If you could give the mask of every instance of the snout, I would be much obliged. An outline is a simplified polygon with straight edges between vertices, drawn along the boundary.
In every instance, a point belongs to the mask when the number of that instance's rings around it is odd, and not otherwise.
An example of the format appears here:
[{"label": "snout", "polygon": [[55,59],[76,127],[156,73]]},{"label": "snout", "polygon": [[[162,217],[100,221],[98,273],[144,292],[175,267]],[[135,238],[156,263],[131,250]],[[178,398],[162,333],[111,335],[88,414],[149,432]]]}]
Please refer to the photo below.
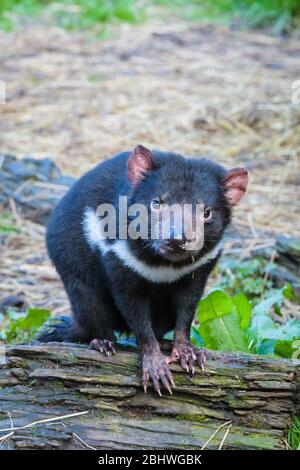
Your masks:
[{"label": "snout", "polygon": [[174,218],[169,226],[166,224],[167,229],[161,231],[162,236],[159,240],[159,250],[161,255],[166,259],[173,261],[181,261],[195,256],[203,248],[203,231],[200,230],[195,221],[190,213],[186,213],[184,217],[174,217]]},{"label": "snout", "polygon": [[177,252],[184,250],[185,250],[185,246],[187,241],[185,237],[183,236],[180,238],[172,238],[165,241],[165,244],[168,250],[172,251]]},{"label": "snout", "polygon": [[191,257],[197,252],[196,247],[195,240],[188,240],[183,236],[180,238],[172,238],[162,241],[160,247],[160,251],[163,256],[167,259],[171,261],[181,261]]}]

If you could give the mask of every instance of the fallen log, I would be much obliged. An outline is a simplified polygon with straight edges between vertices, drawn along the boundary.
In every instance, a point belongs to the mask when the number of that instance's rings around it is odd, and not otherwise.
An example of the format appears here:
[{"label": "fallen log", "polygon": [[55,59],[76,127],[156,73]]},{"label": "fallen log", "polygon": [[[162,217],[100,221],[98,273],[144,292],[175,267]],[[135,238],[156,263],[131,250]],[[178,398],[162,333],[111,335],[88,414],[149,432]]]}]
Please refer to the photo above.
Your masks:
[{"label": "fallen log", "polygon": [[209,352],[205,374],[197,370],[193,377],[185,373],[176,365],[172,366],[176,387],[172,396],[165,392],[161,398],[151,390],[145,396],[140,385],[137,352],[119,349],[115,356],[105,357],[81,345],[50,343],[46,344],[35,343],[31,345],[1,346],[0,353],[0,449],[71,449],[84,448],[107,449],[219,449],[285,449],[286,434],[293,416],[300,412],[300,362],[237,354]]}]

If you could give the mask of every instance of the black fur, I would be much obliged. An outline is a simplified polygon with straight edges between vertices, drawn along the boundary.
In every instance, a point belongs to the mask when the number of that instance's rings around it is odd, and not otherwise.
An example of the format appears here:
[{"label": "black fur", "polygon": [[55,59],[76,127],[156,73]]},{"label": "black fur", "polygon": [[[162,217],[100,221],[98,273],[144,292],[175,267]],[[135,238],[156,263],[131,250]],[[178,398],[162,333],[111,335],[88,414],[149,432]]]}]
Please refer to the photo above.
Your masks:
[{"label": "black fur", "polygon": [[[119,195],[126,195],[130,197],[130,202],[140,202],[150,206],[151,199],[165,194],[168,205],[177,202],[203,203],[213,209],[214,214],[212,219],[205,227],[205,245],[195,256],[196,260],[208,252],[219,242],[230,219],[230,208],[227,203],[222,182],[227,170],[207,159],[186,159],[179,155],[153,151],[154,169],[146,174],[142,181],[133,187],[127,176],[127,163],[130,152],[122,153],[113,158],[102,163],[81,177],[63,198],[53,213],[48,225],[46,241],[49,254],[63,282],[70,300],[74,317],[72,322],[64,322],[39,338],[43,341],[79,341],[88,342],[94,338],[114,340],[114,331],[129,331],[134,333],[140,345],[155,344],[167,331],[174,330],[184,332],[188,337],[197,302],[201,297],[209,275],[217,260],[212,260],[194,272],[171,284],[149,282],[128,268],[111,252],[103,256],[99,251],[91,249],[84,236],[82,222],[83,214],[86,206],[96,209],[100,203],[116,204]],[[131,240],[128,243],[132,251],[137,257],[150,265],[171,266],[172,262],[157,253],[153,248],[151,241]],[[191,264],[191,259],[183,259],[178,264]]]}]

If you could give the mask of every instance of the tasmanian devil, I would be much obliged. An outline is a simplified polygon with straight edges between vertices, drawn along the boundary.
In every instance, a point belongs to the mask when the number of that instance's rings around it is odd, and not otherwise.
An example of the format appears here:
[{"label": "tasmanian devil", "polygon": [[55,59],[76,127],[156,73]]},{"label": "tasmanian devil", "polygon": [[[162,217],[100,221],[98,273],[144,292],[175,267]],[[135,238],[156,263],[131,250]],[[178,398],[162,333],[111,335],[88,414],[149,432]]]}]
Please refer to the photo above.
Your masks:
[{"label": "tasmanian devil", "polygon": [[[184,370],[193,371],[196,362],[202,369],[205,361],[204,351],[193,347],[190,342],[190,330],[197,302],[201,297],[209,275],[220,256],[225,229],[230,222],[232,209],[245,194],[248,178],[245,168],[235,168],[228,171],[221,166],[205,158],[189,159],[177,154],[149,150],[139,144],[132,152],[124,152],[100,164],[80,178],[58,204],[49,221],[46,238],[48,252],[62,280],[72,307],[73,317],[56,322],[54,326],[40,336],[40,341],[75,341],[88,342],[92,348],[106,354],[115,353],[114,332],[133,332],[137,340],[141,354],[142,380],[145,392],[150,378],[156,391],[160,394],[160,383],[171,393],[173,382],[168,363],[178,360]],[[150,221],[153,214],[161,215],[167,206],[199,205],[203,207],[202,220],[202,237],[198,236],[195,223],[196,213],[192,211],[187,231],[177,227],[173,217],[168,236],[145,237],[137,236],[121,236],[121,230],[133,223],[132,214],[128,212],[122,224],[118,213],[115,220],[117,227],[113,237],[103,237],[103,220],[97,212],[100,205],[116,207],[120,205],[121,197],[127,197],[128,207],[143,205]],[[174,334],[173,350],[168,358],[161,351],[159,342],[167,332],[173,330]],[[151,224],[142,217],[139,225],[147,224],[147,234]],[[156,216],[154,224],[161,226],[161,218]]]}]

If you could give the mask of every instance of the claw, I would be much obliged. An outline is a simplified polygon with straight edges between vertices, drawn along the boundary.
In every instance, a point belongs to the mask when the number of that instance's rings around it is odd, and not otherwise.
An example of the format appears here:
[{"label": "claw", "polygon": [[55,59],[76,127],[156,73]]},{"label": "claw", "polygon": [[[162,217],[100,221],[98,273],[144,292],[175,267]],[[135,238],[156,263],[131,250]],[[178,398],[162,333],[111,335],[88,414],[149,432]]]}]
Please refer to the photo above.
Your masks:
[{"label": "claw", "polygon": [[169,362],[173,362],[174,358],[178,358],[179,361],[182,368],[193,375],[196,372],[194,367],[196,361],[203,372],[204,372],[204,366],[206,358],[205,355],[205,351],[194,348],[191,344],[187,343],[179,344],[177,343],[174,347]]},{"label": "claw", "polygon": [[115,354],[116,352],[113,341],[108,340],[104,339],[100,339],[94,338],[90,343],[90,347],[91,349],[99,351],[101,353],[107,355],[105,356],[110,356],[111,354]]},{"label": "claw", "polygon": [[185,355],[181,355],[183,356],[180,356],[180,363],[182,368],[187,370],[188,373],[189,371],[188,366],[186,360]]},{"label": "claw", "polygon": [[173,378],[171,371],[168,368],[166,371],[167,378],[170,383],[174,389],[175,388],[176,388]]},{"label": "claw", "polygon": [[154,389],[161,398],[162,396],[160,387],[161,383],[171,396],[172,394],[171,386],[174,386],[174,382],[170,371],[168,367],[168,361],[166,357],[159,351],[150,351],[152,352],[145,353],[142,360],[143,370],[142,382],[145,394],[147,392],[147,388],[149,377],[153,384]]},{"label": "claw", "polygon": [[200,351],[198,357],[197,356],[198,363],[203,373],[205,370],[205,366],[204,368],[206,360],[205,353],[202,351]]},{"label": "claw", "polygon": [[163,370],[160,374],[160,379],[166,389],[168,390],[169,394],[173,395],[172,394],[172,393],[170,385],[168,381],[168,377],[166,375],[164,371]]},{"label": "claw", "polygon": [[144,388],[144,393],[147,394],[147,389],[149,377],[150,376],[146,373],[144,373],[142,378],[143,390]]},{"label": "claw", "polygon": [[151,374],[150,374],[153,384],[155,391],[160,395],[158,396],[162,396],[161,393],[159,385],[159,381],[158,380],[157,375],[151,376]]}]

